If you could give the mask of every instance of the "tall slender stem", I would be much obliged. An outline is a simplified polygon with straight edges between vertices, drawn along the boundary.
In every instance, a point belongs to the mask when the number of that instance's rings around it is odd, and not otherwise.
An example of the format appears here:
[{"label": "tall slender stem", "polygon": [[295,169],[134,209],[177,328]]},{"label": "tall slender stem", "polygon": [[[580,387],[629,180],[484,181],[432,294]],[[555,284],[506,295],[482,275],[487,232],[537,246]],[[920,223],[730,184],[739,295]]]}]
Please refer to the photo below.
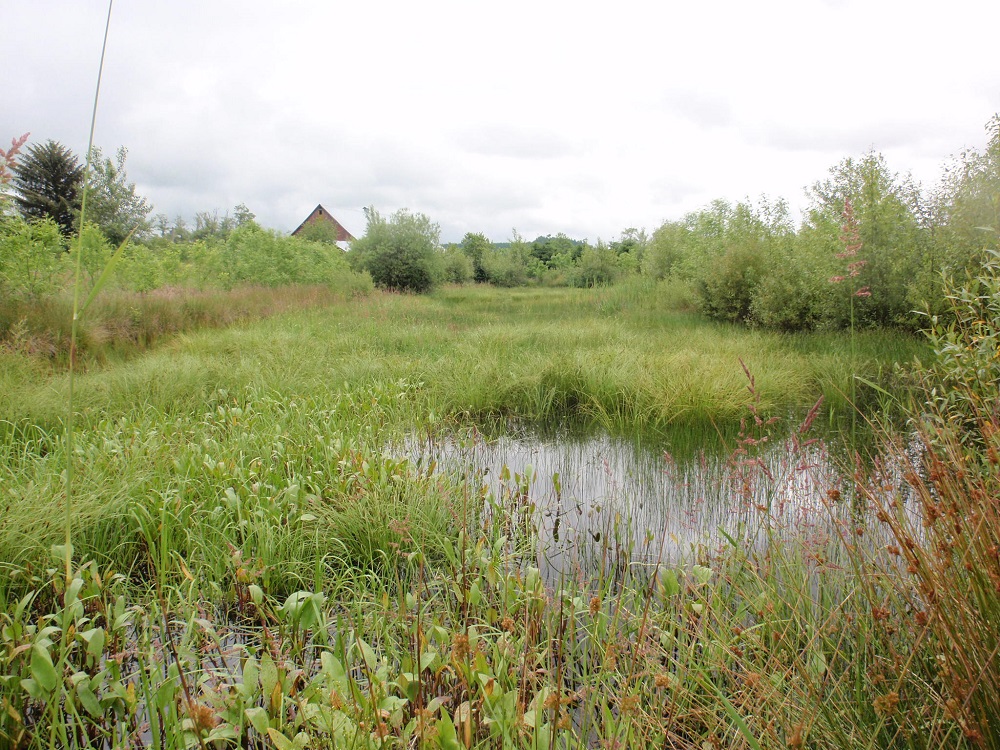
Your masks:
[{"label": "tall slender stem", "polygon": [[96,87],[94,96],[83,183],[79,226],[75,264],[68,380],[68,408],[65,440],[67,455],[65,497],[65,534],[64,543],[65,571],[67,588],[72,579],[72,504],[74,469],[74,390],[80,301],[83,231],[86,212],[86,202],[90,177],[91,160],[102,77],[112,14],[113,0],[109,0]]}]

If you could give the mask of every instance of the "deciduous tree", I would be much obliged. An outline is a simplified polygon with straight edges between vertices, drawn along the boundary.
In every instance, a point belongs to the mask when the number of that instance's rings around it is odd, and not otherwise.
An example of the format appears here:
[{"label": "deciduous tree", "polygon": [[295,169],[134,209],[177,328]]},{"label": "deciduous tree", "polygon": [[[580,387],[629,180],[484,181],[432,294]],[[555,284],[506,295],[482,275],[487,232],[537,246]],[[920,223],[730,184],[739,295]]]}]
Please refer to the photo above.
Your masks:
[{"label": "deciduous tree", "polygon": [[127,149],[123,146],[118,149],[114,160],[104,156],[100,148],[94,147],[91,153],[91,166],[86,210],[87,220],[97,225],[112,245],[119,246],[131,232],[140,238],[149,232],[151,225],[149,216],[152,209],[143,196],[137,194],[135,183],[129,182],[125,168]]}]

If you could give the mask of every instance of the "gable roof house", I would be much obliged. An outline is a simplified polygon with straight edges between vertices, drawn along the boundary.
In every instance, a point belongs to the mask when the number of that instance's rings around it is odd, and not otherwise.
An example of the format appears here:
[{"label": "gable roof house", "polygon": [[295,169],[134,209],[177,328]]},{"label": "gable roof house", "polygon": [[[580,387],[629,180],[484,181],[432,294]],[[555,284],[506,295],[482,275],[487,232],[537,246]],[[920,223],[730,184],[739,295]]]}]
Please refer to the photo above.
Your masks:
[{"label": "gable roof house", "polygon": [[291,232],[291,236],[302,236],[313,239],[322,238],[333,242],[343,249],[346,249],[348,243],[356,239],[319,203],[309,215],[295,230]]}]

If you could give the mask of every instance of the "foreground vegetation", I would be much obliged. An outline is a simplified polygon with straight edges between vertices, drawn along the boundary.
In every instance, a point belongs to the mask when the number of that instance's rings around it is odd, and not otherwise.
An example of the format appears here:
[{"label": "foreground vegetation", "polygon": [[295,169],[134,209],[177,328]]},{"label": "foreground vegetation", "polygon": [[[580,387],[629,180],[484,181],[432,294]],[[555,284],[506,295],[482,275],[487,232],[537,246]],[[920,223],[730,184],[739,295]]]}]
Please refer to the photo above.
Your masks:
[{"label": "foreground vegetation", "polygon": [[[65,447],[59,428],[65,397],[61,373],[37,358],[4,356],[0,613],[0,739],[16,747],[707,747],[996,747],[994,593],[997,518],[982,498],[996,495],[995,426],[969,373],[994,370],[996,301],[977,286],[960,305],[976,309],[966,328],[940,329],[925,387],[948,381],[948,401],[927,401],[912,437],[898,445],[888,432],[882,461],[803,501],[830,520],[792,525],[777,507],[778,490],[809,469],[804,433],[783,477],[756,472],[753,459],[775,416],[849,386],[850,366],[883,383],[892,361],[928,351],[890,336],[781,336],[707,323],[669,303],[669,291],[625,287],[603,291],[448,289],[427,298],[380,294],[227,329],[186,334],[146,355],[93,367],[79,382],[72,576],[59,571]],[[410,431],[446,429],[490,416],[590,421],[611,430],[668,430],[670,421],[748,418],[731,464],[747,493],[724,499],[747,522],[719,548],[695,550],[678,566],[593,570],[546,580],[536,566],[532,487],[526,476],[511,475],[496,493],[444,468],[413,465],[395,445]],[[750,486],[776,501],[749,509]],[[742,357],[756,380],[751,390],[737,358]]]}]

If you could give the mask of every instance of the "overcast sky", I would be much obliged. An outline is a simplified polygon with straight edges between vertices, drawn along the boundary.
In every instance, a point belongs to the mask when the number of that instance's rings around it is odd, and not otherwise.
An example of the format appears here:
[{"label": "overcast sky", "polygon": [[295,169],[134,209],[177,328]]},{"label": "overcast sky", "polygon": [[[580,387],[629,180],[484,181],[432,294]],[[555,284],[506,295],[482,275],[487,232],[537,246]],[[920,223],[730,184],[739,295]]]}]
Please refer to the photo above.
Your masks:
[{"label": "overcast sky", "polygon": [[[807,205],[804,190],[843,158],[881,150],[892,168],[933,186],[949,156],[986,143],[984,125],[1000,108],[1000,62],[995,51],[1000,5],[996,0],[758,0],[659,2],[356,0],[351,2],[227,0],[115,0],[94,141],[108,153],[126,145],[128,175],[161,214],[186,216],[246,203],[264,226],[290,231],[320,202],[357,236],[365,231],[362,206],[373,205],[385,214],[405,206],[441,224],[443,241],[458,241],[469,230],[502,242],[516,229],[526,238],[562,232],[576,238],[612,240],[628,227],[652,229],[718,198],[783,197],[797,210]],[[85,152],[107,7],[104,0],[29,0],[5,4],[0,52],[0,139],[31,131],[31,141],[59,140],[81,155]]]}]

